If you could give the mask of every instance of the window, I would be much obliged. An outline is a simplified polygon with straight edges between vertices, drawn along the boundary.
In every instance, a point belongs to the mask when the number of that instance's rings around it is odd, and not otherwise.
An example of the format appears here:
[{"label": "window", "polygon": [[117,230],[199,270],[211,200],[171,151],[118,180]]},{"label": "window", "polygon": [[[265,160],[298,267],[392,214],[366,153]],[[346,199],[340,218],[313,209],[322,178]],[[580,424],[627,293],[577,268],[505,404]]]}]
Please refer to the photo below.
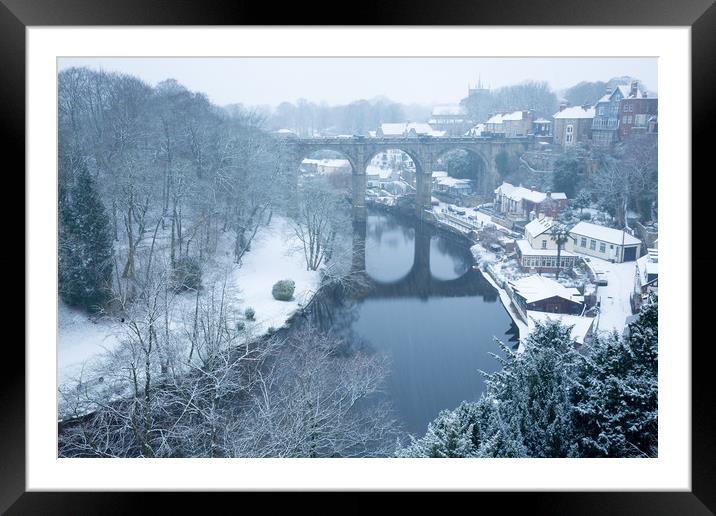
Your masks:
[{"label": "window", "polygon": [[574,138],[573,134],[574,132],[573,125],[567,125],[566,128],[566,133],[565,142],[568,143],[572,143]]},{"label": "window", "polygon": [[595,250],[596,248],[596,241],[594,240],[590,240],[590,250]]},{"label": "window", "polygon": [[600,253],[605,253],[606,251],[606,244],[604,243],[600,243],[600,245],[599,249]]},{"label": "window", "polygon": [[547,240],[542,240],[541,243],[541,247],[542,249],[546,249],[547,247]]},{"label": "window", "polygon": [[587,242],[586,238],[585,237],[581,237],[580,246],[586,248]]}]

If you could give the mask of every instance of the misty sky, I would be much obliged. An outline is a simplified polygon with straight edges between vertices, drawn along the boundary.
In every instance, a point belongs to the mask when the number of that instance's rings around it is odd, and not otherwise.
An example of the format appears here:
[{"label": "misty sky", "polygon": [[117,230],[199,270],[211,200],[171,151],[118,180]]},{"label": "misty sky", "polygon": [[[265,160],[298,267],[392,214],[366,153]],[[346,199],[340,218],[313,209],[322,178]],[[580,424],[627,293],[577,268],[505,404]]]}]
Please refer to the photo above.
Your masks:
[{"label": "misty sky", "polygon": [[479,76],[493,88],[531,80],[547,81],[556,92],[582,81],[606,81],[613,77],[627,75],[641,79],[650,91],[657,91],[657,58],[369,58],[59,58],[59,70],[73,66],[83,66],[132,74],[153,85],[172,77],[191,90],[206,93],[212,102],[219,105],[241,103],[248,106],[263,105],[275,106],[283,101],[295,102],[300,97],[317,103],[324,101],[331,105],[344,104],[356,100],[384,96],[401,103],[418,103],[432,105],[440,103],[456,103],[467,95],[467,83],[475,84]]}]

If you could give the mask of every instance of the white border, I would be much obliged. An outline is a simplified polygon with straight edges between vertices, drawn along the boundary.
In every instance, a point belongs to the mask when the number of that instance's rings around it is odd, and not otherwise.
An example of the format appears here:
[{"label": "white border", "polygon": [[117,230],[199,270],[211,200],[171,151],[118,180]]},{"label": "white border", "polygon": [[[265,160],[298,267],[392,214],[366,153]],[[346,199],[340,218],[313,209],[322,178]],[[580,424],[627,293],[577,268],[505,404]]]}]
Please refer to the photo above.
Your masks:
[{"label": "white border", "polygon": [[[339,489],[362,488],[370,489],[589,490],[690,490],[691,417],[690,400],[690,75],[690,31],[689,27],[655,28],[283,28],[30,28],[27,33],[27,130],[28,251],[27,294],[27,490],[126,490]],[[56,304],[56,60],[57,56],[368,56],[479,56],[489,52],[489,56],[592,56],[659,56],[660,136],[660,284],[659,459],[481,459],[477,460],[373,459],[263,459],[243,460],[199,459],[56,459],[55,352]]]}]

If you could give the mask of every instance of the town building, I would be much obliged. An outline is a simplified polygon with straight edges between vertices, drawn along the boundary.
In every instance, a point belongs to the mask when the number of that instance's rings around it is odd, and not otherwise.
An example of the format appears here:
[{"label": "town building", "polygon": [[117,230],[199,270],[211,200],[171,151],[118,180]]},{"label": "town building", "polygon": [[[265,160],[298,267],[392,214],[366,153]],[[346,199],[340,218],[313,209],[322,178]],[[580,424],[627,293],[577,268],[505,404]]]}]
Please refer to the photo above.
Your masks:
[{"label": "town building", "polygon": [[300,169],[303,173],[312,174],[324,175],[336,173],[352,173],[352,168],[350,162],[345,159],[332,159],[326,158],[324,159],[304,159],[300,165]]},{"label": "town building", "polygon": [[502,115],[502,121],[504,136],[509,138],[524,137],[532,132],[533,122],[534,117],[532,111],[516,111]]},{"label": "town building", "polygon": [[533,116],[532,111],[515,111],[507,113],[498,113],[490,115],[485,124],[484,132],[493,136],[508,137],[522,137],[526,136],[532,132]]},{"label": "town building", "polygon": [[591,138],[593,121],[595,114],[595,108],[587,106],[580,106],[568,107],[564,104],[560,106],[560,111],[553,115],[554,124],[553,127],[553,142],[565,148],[574,146],[580,142],[586,142]]},{"label": "town building", "polygon": [[544,118],[538,118],[532,121],[532,133],[537,137],[547,137],[552,136],[552,121],[548,120]]},{"label": "town building", "polygon": [[581,315],[585,307],[583,295],[575,287],[566,287],[556,281],[541,275],[536,274],[513,281],[507,282],[513,294],[512,300],[525,320],[528,320],[527,311]]},{"label": "town building", "polygon": [[534,219],[524,227],[525,239],[534,249],[556,249],[556,242],[551,238],[550,231],[554,224],[554,220],[550,217],[541,216]]},{"label": "town building", "polygon": [[654,248],[649,248],[646,255],[636,260],[635,274],[634,291],[632,297],[632,309],[634,313],[637,313],[641,305],[651,293],[658,294],[658,250]]},{"label": "town building", "polygon": [[595,114],[592,125],[592,143],[598,147],[607,147],[620,140],[632,134],[641,134],[657,131],[658,99],[639,88],[638,81],[632,81],[630,85],[619,85],[605,94],[595,105]]},{"label": "town building", "polygon": [[446,193],[455,196],[469,195],[474,192],[473,181],[466,179],[460,179],[444,175],[446,176],[435,178],[434,181],[434,189],[438,192]]},{"label": "town building", "polygon": [[500,112],[489,116],[485,123],[485,127],[484,132],[490,135],[499,136],[504,136],[503,116]]},{"label": "town building", "polygon": [[658,117],[658,98],[650,96],[646,91],[641,91],[638,87],[638,81],[632,81],[628,95],[623,98],[620,104],[618,133],[621,140],[627,138],[632,135],[644,134],[656,131],[657,126],[652,118]]},{"label": "town building", "polygon": [[635,261],[640,254],[641,241],[625,231],[606,227],[586,222],[580,222],[571,229],[569,233],[570,238],[566,244],[566,249],[573,252],[616,262]]},{"label": "town building", "polygon": [[486,124],[482,123],[479,123],[474,126],[468,130],[465,134],[465,136],[474,137],[481,137],[483,136],[483,132],[486,132]]},{"label": "town building", "polygon": [[566,194],[562,193],[541,192],[503,182],[495,191],[495,209],[504,216],[513,220],[529,220],[542,214],[546,216],[555,217],[566,207],[567,199]]},{"label": "town building", "polygon": [[404,122],[400,123],[382,123],[375,133],[375,137],[386,138],[401,138],[406,137],[429,136],[439,137],[447,135],[445,131],[436,130],[426,123],[421,123]]},{"label": "town building", "polygon": [[[557,265],[557,256],[558,252],[556,247],[543,249],[539,247],[535,248],[525,239],[515,241],[515,248],[519,265],[523,271],[538,272],[556,272],[558,268]],[[559,262],[560,265],[559,270],[574,268],[580,259],[577,255],[563,248],[560,253]]]},{"label": "town building", "polygon": [[467,110],[462,105],[438,105],[433,108],[430,119],[428,123],[434,130],[443,131],[449,136],[462,136],[470,125],[468,118]]}]

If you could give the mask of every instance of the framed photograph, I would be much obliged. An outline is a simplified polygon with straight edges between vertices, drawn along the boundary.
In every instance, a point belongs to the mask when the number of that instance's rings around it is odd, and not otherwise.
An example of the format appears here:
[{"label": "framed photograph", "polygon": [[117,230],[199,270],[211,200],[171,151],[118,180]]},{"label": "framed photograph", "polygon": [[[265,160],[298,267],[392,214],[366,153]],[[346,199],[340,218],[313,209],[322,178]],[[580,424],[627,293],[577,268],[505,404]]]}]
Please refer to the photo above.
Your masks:
[{"label": "framed photograph", "polygon": [[0,510],[13,514],[33,512],[127,512],[138,498],[106,491],[471,491],[499,498],[517,493],[538,512],[642,514],[713,514],[716,509],[710,339],[693,332],[710,303],[693,296],[692,277],[710,265],[707,242],[692,248],[697,226],[709,220],[709,173],[693,174],[712,134],[716,6],[692,0],[676,9],[664,2],[501,2],[500,7],[457,2],[359,9],[353,26],[321,25],[298,5],[270,15],[224,3],[115,3],[0,0],[7,153],[16,155],[26,191],[26,343],[3,376]]}]

